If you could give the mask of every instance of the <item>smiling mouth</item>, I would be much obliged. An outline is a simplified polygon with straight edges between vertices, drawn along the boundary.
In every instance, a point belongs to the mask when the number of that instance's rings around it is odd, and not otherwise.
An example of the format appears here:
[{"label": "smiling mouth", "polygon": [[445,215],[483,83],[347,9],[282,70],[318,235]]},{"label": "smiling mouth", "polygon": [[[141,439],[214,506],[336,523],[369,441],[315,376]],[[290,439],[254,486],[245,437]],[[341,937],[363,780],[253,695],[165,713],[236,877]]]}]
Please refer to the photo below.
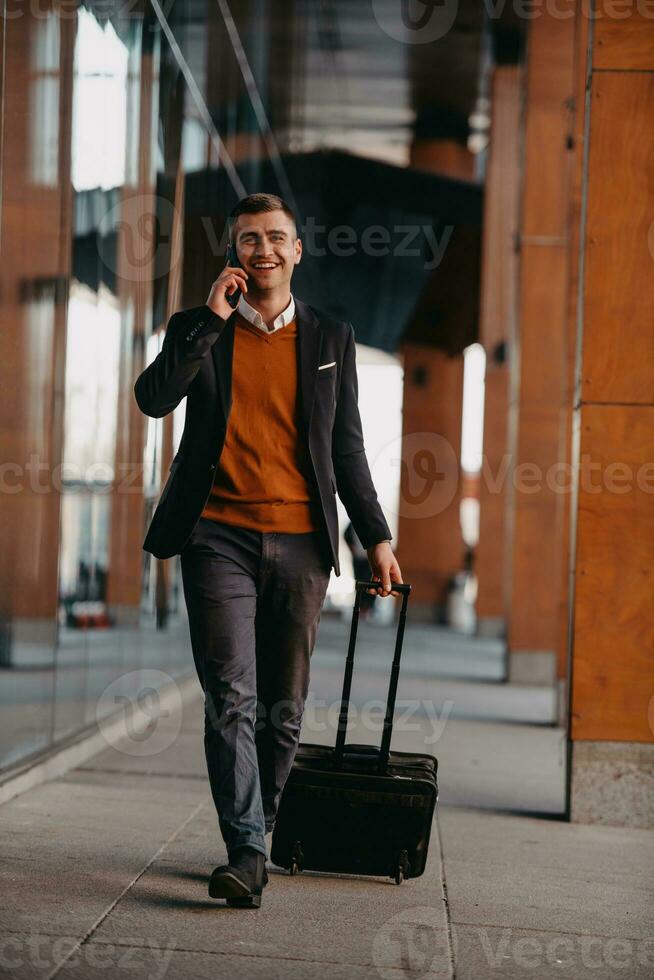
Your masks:
[{"label": "smiling mouth", "polygon": [[271,271],[279,266],[280,263],[254,263],[253,268],[258,271]]}]

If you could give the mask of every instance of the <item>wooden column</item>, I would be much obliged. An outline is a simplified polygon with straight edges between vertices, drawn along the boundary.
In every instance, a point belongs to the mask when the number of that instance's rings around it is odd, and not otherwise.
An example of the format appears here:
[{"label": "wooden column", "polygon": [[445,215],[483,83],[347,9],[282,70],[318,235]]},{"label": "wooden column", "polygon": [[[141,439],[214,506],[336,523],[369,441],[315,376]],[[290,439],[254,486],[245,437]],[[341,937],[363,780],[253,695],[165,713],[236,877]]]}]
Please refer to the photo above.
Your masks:
[{"label": "wooden column", "polygon": [[142,472],[145,427],[143,416],[134,400],[133,385],[143,367],[141,356],[152,315],[152,283],[155,273],[156,223],[158,204],[152,164],[152,127],[157,118],[158,90],[158,61],[156,49],[144,51],[132,69],[138,76],[127,88],[135,103],[128,108],[128,114],[137,113],[139,119],[136,173],[129,174],[122,190],[122,205],[124,216],[117,239],[118,284],[121,313],[121,337],[115,459],[115,478],[112,491],[107,590],[107,604],[112,620],[121,625],[137,625],[139,618],[142,588],[141,573],[143,559],[142,544],[144,532],[143,520]]},{"label": "wooden column", "polygon": [[[462,224],[455,228],[441,265],[434,273],[421,298],[426,304],[437,295],[442,315],[439,324],[441,343],[446,344],[449,338],[457,353],[449,354],[438,348],[416,338],[410,325],[407,339],[401,344],[404,372],[403,435],[397,553],[405,580],[412,583],[412,607],[414,615],[430,621],[439,615],[444,601],[448,579],[463,567],[465,547],[462,536],[460,519],[461,481],[460,464],[463,387],[463,345],[455,335],[461,323],[477,322],[478,308],[476,289],[479,273],[479,230]],[[469,180],[474,172],[474,155],[453,140],[414,140],[410,155],[410,166],[462,180]]]},{"label": "wooden column", "polygon": [[[8,664],[52,661],[56,641],[58,597],[58,560],[60,519],[67,286],[71,261],[71,182],[70,161],[73,60],[75,20],[57,17],[45,4],[38,18],[28,16],[12,17],[4,23],[2,187],[2,262],[0,266],[0,296],[3,310],[0,332],[0,422],[4,456],[0,565],[0,658]],[[46,35],[58,34],[59,57],[55,65],[47,57]],[[47,129],[35,127],[35,107],[55,113]]]},{"label": "wooden column", "polygon": [[652,601],[654,568],[654,301],[654,21],[631,9],[629,17],[614,20],[602,14],[590,27],[588,73],[588,154],[580,185],[586,218],[580,233],[580,279],[578,299],[581,332],[577,376],[579,400],[575,412],[579,435],[575,458],[580,482],[574,510],[577,526],[572,657],[571,740],[571,814],[573,820],[654,827],[654,606]]},{"label": "wooden column", "polygon": [[478,582],[477,612],[480,634],[501,635],[505,632],[509,597],[506,552],[506,524],[508,455],[509,375],[508,354],[515,350],[516,330],[518,205],[519,200],[520,100],[521,70],[516,64],[496,67],[492,80],[490,144],[485,189],[481,291],[480,339],[486,353],[483,466],[480,482],[480,534],[476,558]]},{"label": "wooden column", "polygon": [[566,6],[572,15],[575,4],[570,0],[552,12],[546,8],[529,25],[527,53],[524,162],[520,243],[519,350],[511,365],[513,379],[510,406],[511,455],[513,464],[509,486],[509,518],[507,525],[510,569],[509,680],[548,685],[565,676],[565,650],[562,644],[561,618],[564,614],[562,569],[568,550],[565,513],[571,498],[565,487],[565,464],[568,458],[568,370],[569,356],[568,285],[573,148],[571,139],[575,56],[575,19],[560,14]]},{"label": "wooden column", "polygon": [[412,582],[412,614],[428,620],[432,618],[443,601],[448,578],[462,566],[464,548],[461,533],[459,512],[463,366],[462,356],[450,357],[436,348],[405,342],[402,346],[404,375],[403,429],[397,557],[401,566],[404,580]]}]

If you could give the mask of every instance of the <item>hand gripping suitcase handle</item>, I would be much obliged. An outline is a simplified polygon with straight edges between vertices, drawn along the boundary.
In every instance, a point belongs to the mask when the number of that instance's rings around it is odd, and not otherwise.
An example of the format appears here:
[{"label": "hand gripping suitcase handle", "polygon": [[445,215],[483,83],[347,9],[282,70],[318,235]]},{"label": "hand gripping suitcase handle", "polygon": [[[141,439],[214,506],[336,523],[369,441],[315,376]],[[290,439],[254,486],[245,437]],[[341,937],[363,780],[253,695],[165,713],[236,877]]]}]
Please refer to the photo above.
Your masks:
[{"label": "hand gripping suitcase handle", "polygon": [[[411,588],[411,584],[391,582],[391,589],[402,593],[402,606],[399,614],[394,656],[391,670],[379,760],[379,773],[386,772],[389,759],[395,706],[408,599]],[[361,592],[370,588],[379,589],[380,582],[355,580],[355,599],[353,609],[340,712],[334,754],[334,765],[339,768],[343,761],[354,660]]]}]

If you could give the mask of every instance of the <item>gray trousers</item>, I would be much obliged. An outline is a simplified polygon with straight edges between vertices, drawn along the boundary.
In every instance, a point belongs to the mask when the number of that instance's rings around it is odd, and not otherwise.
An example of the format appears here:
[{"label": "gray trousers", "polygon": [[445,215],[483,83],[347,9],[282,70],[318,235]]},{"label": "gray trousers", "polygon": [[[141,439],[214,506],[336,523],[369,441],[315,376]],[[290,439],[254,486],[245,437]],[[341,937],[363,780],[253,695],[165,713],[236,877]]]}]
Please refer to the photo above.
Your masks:
[{"label": "gray trousers", "polygon": [[205,696],[204,745],[211,791],[228,854],[246,844],[266,854],[264,834],[273,829],[280,797],[295,755],[309,682],[310,658],[315,644],[322,606],[331,574],[331,564],[319,532],[293,533],[261,532],[201,517],[181,554],[182,579],[189,620],[192,649],[197,673]]}]

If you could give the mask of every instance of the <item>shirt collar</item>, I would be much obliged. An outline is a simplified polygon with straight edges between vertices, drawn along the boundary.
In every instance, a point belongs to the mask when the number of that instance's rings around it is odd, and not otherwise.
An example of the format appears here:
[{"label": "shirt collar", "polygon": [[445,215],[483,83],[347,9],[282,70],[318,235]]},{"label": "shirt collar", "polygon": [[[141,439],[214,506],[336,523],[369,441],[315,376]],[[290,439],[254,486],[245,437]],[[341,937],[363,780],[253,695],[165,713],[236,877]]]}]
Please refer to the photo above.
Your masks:
[{"label": "shirt collar", "polygon": [[276,317],[270,330],[268,328],[260,313],[248,303],[242,293],[237,306],[237,311],[250,323],[267,333],[275,331],[292,322],[295,317],[295,303],[293,295],[292,295],[288,306]]}]

